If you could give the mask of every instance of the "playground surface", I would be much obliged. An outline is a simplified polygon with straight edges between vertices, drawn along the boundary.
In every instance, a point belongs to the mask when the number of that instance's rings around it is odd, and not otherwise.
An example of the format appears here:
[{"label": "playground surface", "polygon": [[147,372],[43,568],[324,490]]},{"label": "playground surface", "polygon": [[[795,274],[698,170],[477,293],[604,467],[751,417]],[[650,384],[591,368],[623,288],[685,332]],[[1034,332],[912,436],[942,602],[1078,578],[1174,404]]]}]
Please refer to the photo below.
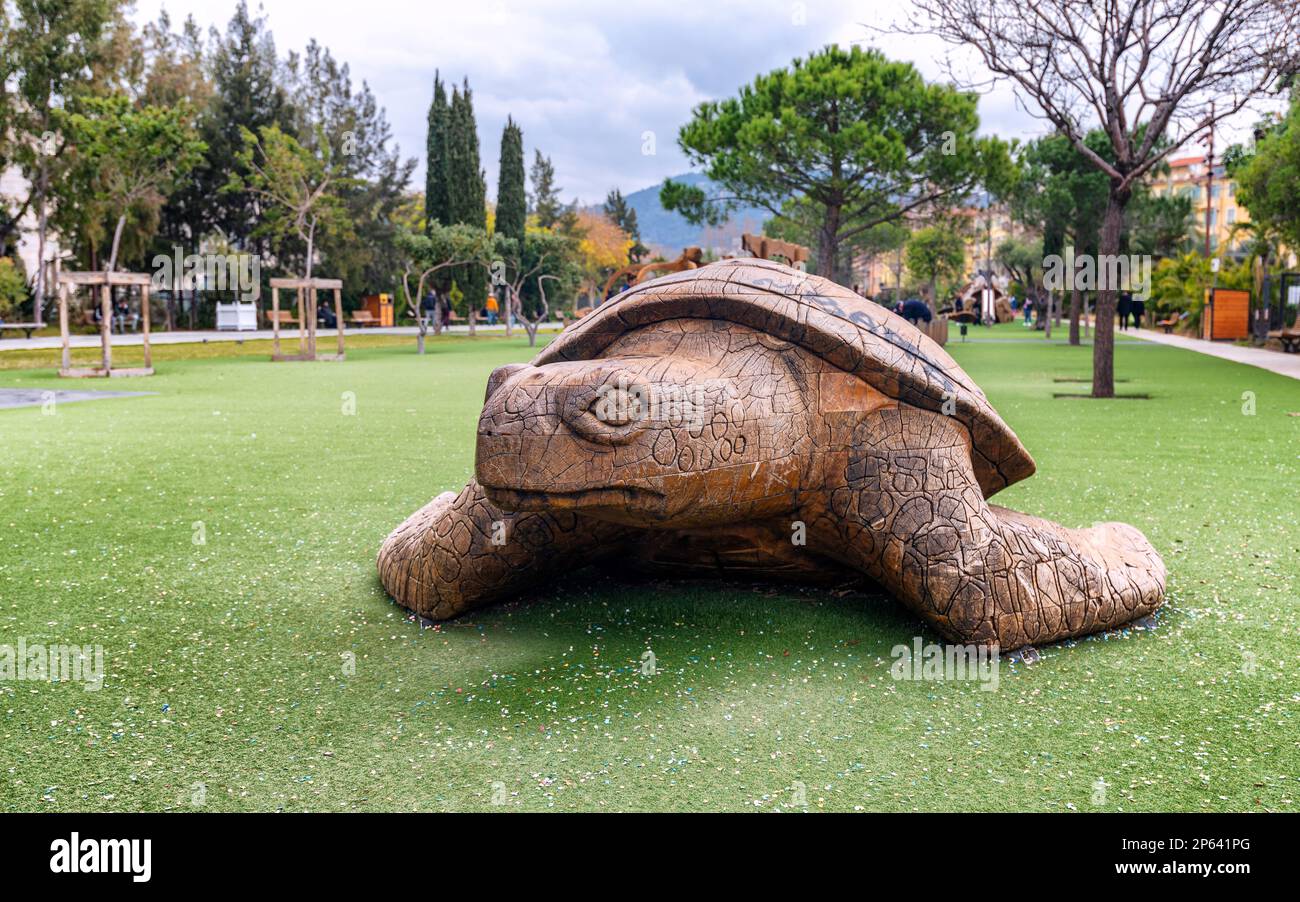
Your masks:
[{"label": "playground surface", "polygon": [[[102,645],[103,685],[0,680],[0,811],[21,810],[750,810],[939,810],[1060,811],[1297,811],[1300,794],[1300,658],[1295,601],[1300,593],[1300,544],[1293,487],[1300,483],[1300,387],[1293,378],[1166,345],[1121,338],[1115,353],[1120,390],[1148,400],[1056,397],[1086,391],[1092,352],[1002,327],[947,346],[1036,458],[1038,474],[996,496],[1004,504],[1076,526],[1117,518],[1139,526],[1166,558],[1170,600],[1153,624],[1041,649],[1037,664],[1002,660],[996,690],[976,681],[895,681],[893,648],[939,638],[881,595],[743,583],[639,581],[613,571],[583,570],[533,595],[430,628],[387,600],[375,577],[375,552],[389,529],[441,491],[460,488],[473,472],[474,431],[488,372],[533,356],[524,337],[436,338],[422,358],[408,335],[356,342],[344,363],[269,363],[264,353],[159,360],[157,376],[116,381],[112,387],[155,394],[64,406],[0,410],[0,513],[7,553],[0,557],[0,643]],[[69,389],[49,368],[0,371],[0,387],[39,392]],[[641,673],[645,651],[654,651],[656,673]]]}]

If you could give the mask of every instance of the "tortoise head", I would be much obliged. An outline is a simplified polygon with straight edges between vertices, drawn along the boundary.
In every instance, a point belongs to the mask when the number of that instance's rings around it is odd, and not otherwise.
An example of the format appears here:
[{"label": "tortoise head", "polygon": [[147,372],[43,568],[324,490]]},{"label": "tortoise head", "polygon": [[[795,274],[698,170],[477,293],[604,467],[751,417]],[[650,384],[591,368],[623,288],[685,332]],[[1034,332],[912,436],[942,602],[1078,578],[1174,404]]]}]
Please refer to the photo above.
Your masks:
[{"label": "tortoise head", "polygon": [[787,511],[805,479],[806,457],[798,447],[810,441],[809,415],[797,367],[790,367],[789,348],[755,338],[742,353],[735,353],[735,331],[709,339],[716,325],[700,321],[662,323],[627,334],[594,359],[501,367],[492,374],[478,430],[476,476],[490,500],[508,511],[575,509],[595,517],[637,525],[703,525]]}]

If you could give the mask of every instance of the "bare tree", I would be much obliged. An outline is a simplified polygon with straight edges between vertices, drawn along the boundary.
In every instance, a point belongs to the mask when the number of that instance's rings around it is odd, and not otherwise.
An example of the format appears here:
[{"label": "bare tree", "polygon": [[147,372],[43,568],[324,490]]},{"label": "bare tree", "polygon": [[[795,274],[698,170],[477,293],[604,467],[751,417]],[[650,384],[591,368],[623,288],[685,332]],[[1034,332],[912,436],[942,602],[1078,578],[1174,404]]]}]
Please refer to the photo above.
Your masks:
[{"label": "bare tree", "polygon": [[[448,268],[478,262],[489,256],[490,238],[483,230],[460,224],[448,226],[434,223],[423,233],[414,233],[404,229],[399,231],[395,240],[395,246],[402,260],[402,287],[408,314],[415,319],[418,329],[417,351],[424,355],[426,338],[431,320],[435,336],[441,333],[443,307],[444,301],[439,297],[433,308],[431,317],[426,315],[422,305],[426,286],[433,274]],[[412,294],[410,282],[412,275],[417,278],[417,289]],[[470,310],[471,335],[473,331],[474,313]]]},{"label": "bare tree", "polygon": [[[1299,8],[1294,0],[935,0],[913,0],[914,11],[897,30],[909,34],[933,33],[950,43],[973,47],[996,79],[1010,79],[1023,106],[1067,136],[1077,151],[1109,179],[1109,194],[1098,251],[1103,257],[1118,254],[1125,209],[1135,185],[1166,157],[1200,132],[1241,111],[1250,100],[1274,89],[1282,76],[1296,71]],[[1098,293],[1093,362],[1093,397],[1114,397],[1113,336],[1116,286],[1108,284]],[[1111,140],[1110,160],[1085,145],[1086,132],[1097,123]]]},{"label": "bare tree", "polygon": [[[517,240],[504,236],[495,236],[495,254],[493,259],[483,261],[494,287],[498,285],[504,288],[507,318],[513,313],[524,327],[531,346],[535,345],[538,329],[550,312],[544,288],[544,280],[564,281],[558,273],[571,264],[572,242],[562,235],[538,232],[527,235],[522,249]],[[523,290],[529,279],[537,281],[539,300],[531,315],[524,311]]]},{"label": "bare tree", "polygon": [[435,335],[441,333],[441,302],[436,303],[429,316],[426,316],[422,303],[426,282],[434,273],[452,266],[461,265],[461,261],[453,260],[434,264],[419,269],[418,274],[417,290],[413,295],[410,285],[410,277],[415,274],[419,265],[413,259],[406,259],[403,265],[402,286],[408,314],[414,318],[418,326],[417,352],[421,355],[425,353],[426,338],[431,320]]}]

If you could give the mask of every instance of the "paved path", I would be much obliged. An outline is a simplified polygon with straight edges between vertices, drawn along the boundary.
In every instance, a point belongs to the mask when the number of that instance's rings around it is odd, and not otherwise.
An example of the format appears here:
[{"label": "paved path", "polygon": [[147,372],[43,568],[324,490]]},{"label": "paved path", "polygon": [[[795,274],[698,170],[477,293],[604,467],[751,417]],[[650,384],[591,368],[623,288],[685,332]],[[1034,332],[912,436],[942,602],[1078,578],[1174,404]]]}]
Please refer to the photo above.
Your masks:
[{"label": "paved path", "polygon": [[[151,345],[187,343],[236,342],[273,339],[273,332],[269,330],[239,332],[231,331],[199,330],[195,331],[151,332]],[[0,339],[0,351],[26,349],[45,349],[62,347],[59,335],[35,337],[31,339],[17,338]],[[405,335],[416,336],[419,328],[411,326],[344,330],[348,336],[372,334]],[[99,334],[78,334],[70,336],[70,343],[73,348],[100,347]],[[111,341],[114,347],[138,346],[142,344],[142,335],[135,333],[114,334]],[[487,333],[504,334],[504,325],[491,326],[479,323],[476,330]],[[318,340],[332,341],[336,335],[334,329],[320,329],[317,334]],[[297,343],[297,330],[281,331],[282,342]],[[443,331],[455,334],[468,334],[468,326],[454,324]],[[527,335],[522,327],[516,327],[516,335]]]},{"label": "paved path", "polygon": [[119,397],[133,397],[158,394],[154,392],[100,391],[64,390],[53,391],[21,389],[0,389],[0,409],[43,405],[51,399],[57,404],[61,403]]},{"label": "paved path", "polygon": [[1300,354],[1290,354],[1258,348],[1240,346],[1225,342],[1215,342],[1143,329],[1128,331],[1149,341],[1172,346],[1256,367],[1300,380]]}]

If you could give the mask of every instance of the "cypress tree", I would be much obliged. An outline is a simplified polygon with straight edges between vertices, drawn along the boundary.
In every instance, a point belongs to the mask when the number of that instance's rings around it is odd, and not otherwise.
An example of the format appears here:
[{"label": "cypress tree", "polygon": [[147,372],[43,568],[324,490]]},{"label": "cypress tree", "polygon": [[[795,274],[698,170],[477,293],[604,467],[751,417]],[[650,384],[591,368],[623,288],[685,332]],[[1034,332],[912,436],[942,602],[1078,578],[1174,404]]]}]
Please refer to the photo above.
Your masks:
[{"label": "cypress tree", "polygon": [[426,172],[425,209],[426,221],[430,224],[449,224],[447,166],[449,109],[444,87],[436,71],[433,97],[428,113],[428,128],[426,146],[427,167]]},{"label": "cypress tree", "polygon": [[527,210],[522,130],[508,117],[501,139],[500,164],[495,226],[496,232],[516,240],[522,253]]},{"label": "cypress tree", "polygon": [[[448,220],[450,224],[462,223],[481,229],[486,228],[486,186],[484,174],[480,166],[479,145],[470,89],[466,79],[460,90],[453,87],[448,120],[446,168],[446,189],[448,200]],[[477,311],[486,303],[488,274],[479,264],[468,264],[457,276],[470,310]]]}]

